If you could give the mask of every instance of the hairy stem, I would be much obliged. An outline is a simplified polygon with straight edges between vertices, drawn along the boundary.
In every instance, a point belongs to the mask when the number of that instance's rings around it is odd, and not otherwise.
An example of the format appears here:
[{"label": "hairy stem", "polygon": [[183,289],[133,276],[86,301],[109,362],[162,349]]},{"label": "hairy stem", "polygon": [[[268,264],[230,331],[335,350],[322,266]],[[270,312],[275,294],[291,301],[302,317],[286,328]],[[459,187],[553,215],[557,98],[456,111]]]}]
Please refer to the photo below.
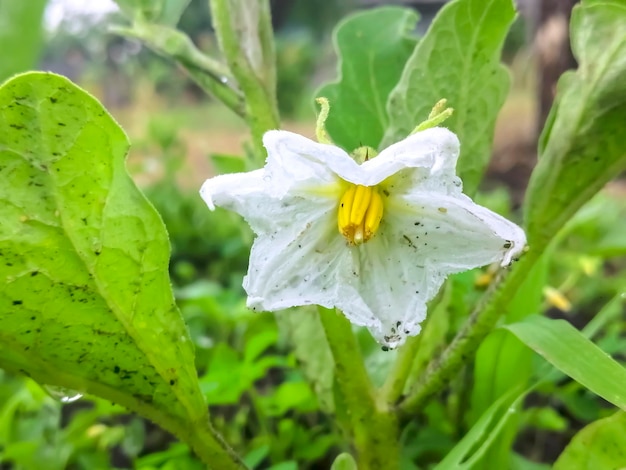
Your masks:
[{"label": "hairy stem", "polygon": [[542,250],[531,250],[523,256],[505,277],[494,289],[489,292],[485,299],[472,314],[452,342],[437,360],[431,363],[424,374],[412,388],[407,397],[399,403],[398,410],[401,418],[405,419],[421,410],[428,399],[434,394],[442,390],[446,384],[461,368],[476,350],[484,338],[492,331],[501,315],[505,313],[506,307],[522,283],[524,278],[539,258]]},{"label": "hairy stem", "polygon": [[247,470],[246,466],[236,453],[231,449],[227,445],[219,434],[211,427],[208,415],[201,424],[194,426],[184,440],[193,450],[208,468],[220,469]]},{"label": "hairy stem", "polygon": [[143,22],[135,22],[131,28],[117,27],[111,28],[112,32],[124,36],[137,38],[157,53],[174,60],[184,69],[188,72],[191,77],[201,88],[221,101],[228,107],[242,118],[246,118],[244,97],[236,85],[227,67],[202,53],[185,34],[171,27]]},{"label": "hairy stem", "polygon": [[349,321],[342,315],[334,310],[319,307],[320,318],[328,339],[335,364],[335,376],[344,400],[350,424],[350,430],[357,453],[358,469],[363,470],[393,470],[399,468],[398,426],[395,416],[383,403],[377,402],[374,389],[366,371],[361,353]]},{"label": "hairy stem", "polygon": [[275,59],[268,0],[256,0],[249,2],[242,0],[212,0],[210,4],[213,24],[222,52],[231,72],[238,83],[245,97],[246,119],[251,130],[255,154],[260,162],[265,158],[265,152],[262,143],[262,136],[267,130],[279,128],[279,116],[276,99],[275,80]]},{"label": "hairy stem", "polygon": [[409,337],[406,342],[399,350],[396,358],[381,390],[381,400],[389,404],[394,404],[399,400],[403,393],[407,380],[412,368],[415,358],[420,347],[423,336],[418,334],[417,336]]}]

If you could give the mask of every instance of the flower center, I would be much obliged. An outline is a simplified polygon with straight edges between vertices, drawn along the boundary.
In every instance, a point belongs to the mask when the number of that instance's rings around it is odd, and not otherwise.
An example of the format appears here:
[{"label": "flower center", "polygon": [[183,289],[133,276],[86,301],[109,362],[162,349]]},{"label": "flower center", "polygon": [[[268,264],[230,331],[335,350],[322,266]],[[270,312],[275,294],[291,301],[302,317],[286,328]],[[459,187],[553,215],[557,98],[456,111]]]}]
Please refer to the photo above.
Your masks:
[{"label": "flower center", "polygon": [[339,231],[348,241],[351,245],[359,245],[371,239],[376,232],[380,224],[383,214],[383,206],[382,199],[376,187],[372,187],[352,184],[350,186],[342,196],[340,200],[338,211],[338,227]]}]

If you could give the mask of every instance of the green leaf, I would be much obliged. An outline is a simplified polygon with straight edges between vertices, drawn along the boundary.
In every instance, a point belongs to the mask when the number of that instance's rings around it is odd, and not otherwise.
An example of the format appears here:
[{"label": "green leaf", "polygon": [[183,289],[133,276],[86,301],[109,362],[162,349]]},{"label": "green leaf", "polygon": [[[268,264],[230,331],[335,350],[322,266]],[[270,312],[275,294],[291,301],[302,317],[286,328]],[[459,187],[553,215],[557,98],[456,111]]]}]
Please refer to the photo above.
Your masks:
[{"label": "green leaf", "polygon": [[[262,143],[262,136],[269,130],[279,128],[279,116],[276,98],[276,59],[269,1],[227,0],[212,0],[209,4],[213,29],[223,58],[235,80],[227,83],[218,82],[223,85],[223,92],[237,86],[245,99],[245,110],[242,115],[246,120],[252,135],[253,148],[250,153],[259,165],[265,159],[266,153]],[[217,96],[227,104],[232,107],[223,97]]]},{"label": "green leaf", "polygon": [[554,470],[618,469],[626,467],[626,413],[618,412],[607,418],[601,419],[590,424],[577,433],[555,463]]},{"label": "green leaf", "polygon": [[398,84],[391,93],[387,105],[390,123],[382,143],[387,146],[406,137],[416,125],[428,118],[431,108],[444,97],[455,112],[444,124],[460,137],[461,153],[457,170],[464,183],[465,190],[469,195],[475,192],[491,155],[491,148],[496,117],[507,94],[510,80],[507,70],[499,62],[502,45],[515,14],[511,0],[458,0],[446,4],[439,13],[409,59]]},{"label": "green leaf", "polygon": [[97,395],[121,404],[149,418],[188,442],[205,460],[212,459],[219,468],[238,468],[211,430],[197,380],[192,343],[173,298],[168,275],[169,246],[166,231],[158,214],[130,179],[125,168],[128,138],[98,101],[63,77],[45,73],[27,73],[10,80],[0,88],[0,293],[0,367],[27,374],[39,382]]},{"label": "green leaf", "polygon": [[131,19],[136,19],[147,20],[154,23],[175,26],[178,22],[182,14],[189,4],[191,0],[114,0],[118,5],[125,15]]},{"label": "green leaf", "polygon": [[[472,392],[472,410],[477,420],[496,399],[513,389],[525,386],[530,379],[532,371],[531,362],[532,354],[525,345],[516,338],[501,330],[495,330],[482,342],[477,352],[474,373],[474,386]],[[515,364],[514,368],[509,366]]]},{"label": "green leaf", "polygon": [[264,410],[264,414],[268,416],[280,417],[284,416],[290,411],[304,413],[313,412],[317,410],[315,399],[308,384],[299,380],[298,382],[286,382],[279,385],[276,389],[273,395],[262,397],[260,400]]},{"label": "green leaf", "polygon": [[572,49],[579,63],[578,71],[565,73],[559,81],[555,103],[550,116],[551,124],[542,133],[539,162],[530,180],[525,207],[525,216],[529,246],[544,245],[572,216],[584,204],[609,180],[615,177],[626,168],[626,147],[622,136],[626,113],[626,37],[623,33],[626,28],[626,5],[622,2],[586,2],[574,8],[571,21]]},{"label": "green leaf", "polygon": [[357,464],[354,459],[349,453],[343,452],[337,456],[332,465],[330,470],[358,470]]},{"label": "green leaf", "polygon": [[[515,337],[502,330],[495,330],[482,342],[476,354],[474,377],[471,399],[472,406],[470,418],[475,421],[498,398],[511,390],[526,386],[532,376],[532,366],[533,352]],[[548,272],[550,256],[547,251],[533,267],[517,291],[508,309],[506,318],[509,322],[521,319],[539,311]],[[484,461],[495,467],[505,467],[509,464],[511,448],[519,426],[519,419],[511,419],[506,425],[485,456]],[[515,364],[514,368],[509,366]]]},{"label": "green leaf", "polygon": [[277,314],[279,326],[285,330],[292,344],[293,351],[306,378],[316,394],[321,410],[331,414],[334,410],[333,390],[334,372],[334,362],[319,315],[314,308],[301,307],[297,309],[288,310]]},{"label": "green leaf", "polygon": [[165,0],[162,7],[161,14],[159,19],[161,23],[172,25],[176,25],[185,10],[188,6],[191,0]]},{"label": "green leaf", "polygon": [[389,122],[385,107],[389,93],[398,82],[405,64],[416,43],[416,39],[408,34],[414,29],[419,17],[414,10],[397,7],[381,7],[352,15],[338,24],[334,33],[334,43],[339,59],[339,81],[325,85],[316,92],[316,96],[327,97],[331,106],[331,111],[326,122],[326,128],[335,143],[349,151],[362,146],[378,147]]},{"label": "green leaf", "polygon": [[[513,336],[502,330],[494,330],[481,344],[476,355],[474,371],[474,383],[471,396],[472,409],[471,418],[475,421],[498,399],[513,390],[519,390],[526,387],[532,375],[532,364],[533,354],[526,346]],[[488,462],[493,468],[507,468],[509,461],[511,448],[519,427],[519,416],[508,420],[483,457],[483,462]],[[515,363],[515,367],[510,366]]]},{"label": "green leaf", "polygon": [[520,322],[503,326],[529,347],[542,356],[555,367],[606,400],[626,411],[626,369],[609,356],[566,321],[562,320],[552,320],[536,315],[532,315]]},{"label": "green leaf", "polygon": [[31,0],[27,1],[0,1],[0,48],[3,52],[0,62],[0,82],[15,74],[29,70],[35,66],[40,53],[43,41],[42,19],[47,0]]},{"label": "green leaf", "polygon": [[135,22],[131,28],[115,26],[110,29],[117,34],[138,39],[142,41],[155,52],[175,61],[188,72],[190,76],[200,87],[220,100],[240,116],[245,116],[245,105],[243,96],[233,85],[233,80],[227,67],[202,53],[193,43],[191,39],[185,34],[171,26],[144,22]]},{"label": "green leaf", "polygon": [[546,250],[532,267],[518,289],[507,310],[506,321],[510,323],[518,321],[531,314],[536,314],[540,312],[544,296],[543,294],[544,288],[548,283],[548,276],[553,250]]},{"label": "green leaf", "polygon": [[268,470],[298,470],[298,463],[294,461],[286,461],[272,466],[267,469]]},{"label": "green leaf", "polygon": [[459,442],[433,470],[460,470],[476,468],[476,464],[480,461],[508,422],[516,413],[523,399],[531,389],[527,389],[520,393],[519,390],[512,390],[503,395],[492,404]]}]

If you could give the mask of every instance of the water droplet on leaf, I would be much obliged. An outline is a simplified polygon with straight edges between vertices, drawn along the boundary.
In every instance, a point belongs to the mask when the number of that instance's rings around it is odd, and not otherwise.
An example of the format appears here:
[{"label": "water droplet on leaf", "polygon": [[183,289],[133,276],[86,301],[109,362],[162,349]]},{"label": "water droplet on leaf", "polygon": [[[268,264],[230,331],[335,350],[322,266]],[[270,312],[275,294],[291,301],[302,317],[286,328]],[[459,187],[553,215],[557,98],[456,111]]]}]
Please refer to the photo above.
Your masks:
[{"label": "water droplet on leaf", "polygon": [[47,385],[43,385],[43,389],[53,398],[58,401],[62,403],[71,403],[76,401],[83,397],[83,394],[73,390],[62,387],[56,386]]}]

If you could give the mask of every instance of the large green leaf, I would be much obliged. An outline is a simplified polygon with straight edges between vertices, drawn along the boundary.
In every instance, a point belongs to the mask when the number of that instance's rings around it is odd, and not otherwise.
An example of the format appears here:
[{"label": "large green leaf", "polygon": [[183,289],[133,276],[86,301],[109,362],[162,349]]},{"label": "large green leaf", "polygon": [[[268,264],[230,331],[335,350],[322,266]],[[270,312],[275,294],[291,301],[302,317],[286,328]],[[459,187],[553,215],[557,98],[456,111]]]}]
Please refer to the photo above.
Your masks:
[{"label": "large green leaf", "polygon": [[552,237],[583,204],[587,201],[609,180],[617,176],[626,166],[626,144],[623,137],[623,129],[626,119],[626,4],[610,0],[605,2],[586,1],[573,10],[571,23],[572,49],[579,63],[578,71],[566,73],[559,81],[556,101],[541,139],[539,162],[532,175],[527,193],[526,212],[527,233],[530,246],[540,246]]},{"label": "large green leaf", "polygon": [[601,397],[626,411],[626,369],[609,356],[570,324],[563,320],[552,320],[536,315],[532,315],[519,322],[503,326],[525,344],[542,356],[555,367]]},{"label": "large green leaf", "polygon": [[566,470],[619,469],[626,468],[626,413],[618,412],[610,417],[598,420],[590,424],[577,433],[555,463],[554,470]]},{"label": "large green leaf", "polygon": [[399,83],[391,93],[387,105],[390,121],[383,143],[388,145],[407,136],[415,126],[427,118],[432,107],[439,99],[446,98],[455,111],[445,125],[457,134],[462,144],[458,172],[463,181],[466,192],[474,193],[491,155],[491,147],[496,117],[507,94],[510,80],[507,71],[499,62],[502,45],[515,14],[511,0],[456,0],[443,7],[408,61]]},{"label": "large green leaf", "polygon": [[317,91],[316,95],[328,98],[331,105],[331,111],[326,122],[326,128],[335,143],[350,151],[358,147],[367,145],[375,148],[379,146],[389,121],[385,107],[389,93],[398,82],[405,64],[414,48],[416,41],[409,33],[415,26],[419,15],[413,10],[397,7],[383,7],[354,14],[338,24],[334,34],[334,42],[339,58],[339,78],[337,82],[327,84]]},{"label": "large green leaf", "polygon": [[196,376],[193,347],[171,291],[168,275],[169,244],[162,220],[128,176],[124,162],[129,143],[123,131],[95,99],[63,77],[44,73],[28,73],[10,80],[0,88],[0,321],[0,367],[30,375],[40,383],[60,386],[105,397],[147,416],[190,443],[207,461],[210,457],[218,468],[238,468],[212,434]]},{"label": "large green leaf", "polygon": [[10,1],[0,1],[0,48],[3,52],[0,61],[0,82],[14,74],[27,71],[35,66],[43,43],[42,19],[47,0]]}]

